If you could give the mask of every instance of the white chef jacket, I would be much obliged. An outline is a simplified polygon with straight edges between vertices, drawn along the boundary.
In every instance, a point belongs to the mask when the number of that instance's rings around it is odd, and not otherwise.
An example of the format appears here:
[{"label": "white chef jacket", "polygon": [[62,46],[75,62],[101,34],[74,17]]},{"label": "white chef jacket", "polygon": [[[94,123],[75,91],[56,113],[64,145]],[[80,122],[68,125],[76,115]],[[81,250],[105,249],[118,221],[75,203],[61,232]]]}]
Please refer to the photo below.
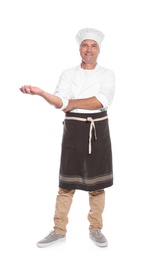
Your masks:
[{"label": "white chef jacket", "polygon": [[54,95],[59,96],[63,102],[63,106],[61,108],[63,111],[67,107],[69,99],[82,99],[91,97],[95,96],[99,101],[103,107],[95,110],[77,109],[72,110],[69,112],[84,113],[96,113],[101,112],[106,110],[112,102],[114,96],[115,84],[115,76],[113,71],[109,69],[102,67],[97,64],[94,70],[86,70],[82,69],[80,65],[63,71],[59,79],[59,81],[55,90]]}]

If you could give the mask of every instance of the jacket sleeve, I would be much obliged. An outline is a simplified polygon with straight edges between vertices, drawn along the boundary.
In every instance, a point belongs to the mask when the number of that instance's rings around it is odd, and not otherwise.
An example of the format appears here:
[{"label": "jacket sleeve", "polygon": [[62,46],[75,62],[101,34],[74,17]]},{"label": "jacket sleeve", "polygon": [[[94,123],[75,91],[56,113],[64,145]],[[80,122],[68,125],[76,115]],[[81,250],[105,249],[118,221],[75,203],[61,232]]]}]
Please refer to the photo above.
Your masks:
[{"label": "jacket sleeve", "polygon": [[68,74],[65,70],[60,76],[59,81],[55,90],[54,95],[55,95],[61,98],[61,99],[63,103],[62,107],[59,109],[63,110],[67,107],[69,99],[71,98],[71,93],[70,95],[68,80],[69,82],[68,78]]},{"label": "jacket sleeve", "polygon": [[106,70],[104,73],[103,78],[101,84],[100,92],[96,95],[96,97],[100,102],[105,110],[106,109],[111,105],[114,96],[115,88],[115,75],[113,71],[111,70]]}]

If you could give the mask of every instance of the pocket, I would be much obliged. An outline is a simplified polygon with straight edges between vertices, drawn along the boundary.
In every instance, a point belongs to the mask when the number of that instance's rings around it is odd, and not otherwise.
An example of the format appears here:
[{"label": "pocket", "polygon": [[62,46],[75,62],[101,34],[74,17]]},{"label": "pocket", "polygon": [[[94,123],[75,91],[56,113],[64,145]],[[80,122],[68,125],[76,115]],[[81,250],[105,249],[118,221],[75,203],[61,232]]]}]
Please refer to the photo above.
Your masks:
[{"label": "pocket", "polygon": [[69,121],[68,122],[65,120],[63,125],[64,125],[63,135],[62,142],[62,146],[68,148],[72,148],[74,147],[75,131],[74,125],[73,122]]}]

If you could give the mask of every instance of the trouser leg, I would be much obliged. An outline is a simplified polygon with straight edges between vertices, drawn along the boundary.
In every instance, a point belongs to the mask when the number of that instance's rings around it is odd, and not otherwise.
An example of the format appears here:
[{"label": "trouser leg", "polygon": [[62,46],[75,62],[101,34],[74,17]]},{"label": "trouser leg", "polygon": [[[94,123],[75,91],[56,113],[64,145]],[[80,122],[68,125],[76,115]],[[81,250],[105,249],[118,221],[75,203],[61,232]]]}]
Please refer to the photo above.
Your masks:
[{"label": "trouser leg", "polygon": [[64,235],[67,231],[66,227],[68,223],[68,215],[72,202],[73,196],[75,192],[75,190],[68,190],[59,188],[58,194],[56,198],[55,212],[54,217],[54,228],[55,232],[59,234]]},{"label": "trouser leg", "polygon": [[89,230],[97,230],[97,229],[101,230],[103,226],[103,222],[102,215],[104,209],[105,203],[105,191],[103,190],[95,190],[97,191],[93,191],[89,192],[89,200],[90,210],[88,214],[88,219],[90,223],[89,228]]}]

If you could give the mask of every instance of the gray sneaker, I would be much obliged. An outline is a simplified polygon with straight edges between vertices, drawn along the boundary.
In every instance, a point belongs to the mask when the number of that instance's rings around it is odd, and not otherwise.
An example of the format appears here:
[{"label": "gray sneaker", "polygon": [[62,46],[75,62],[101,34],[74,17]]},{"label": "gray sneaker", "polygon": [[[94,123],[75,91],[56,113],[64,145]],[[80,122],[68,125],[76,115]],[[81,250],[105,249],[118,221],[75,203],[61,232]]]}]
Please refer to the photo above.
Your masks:
[{"label": "gray sneaker", "polygon": [[50,246],[54,243],[58,241],[61,241],[66,239],[66,236],[64,235],[56,234],[55,231],[51,231],[44,239],[40,240],[37,244],[37,246],[41,248]]},{"label": "gray sneaker", "polygon": [[108,246],[108,244],[107,240],[103,234],[102,234],[100,230],[93,230],[95,231],[90,231],[90,235],[89,233],[91,239],[93,240],[96,245],[100,247],[104,247]]}]

